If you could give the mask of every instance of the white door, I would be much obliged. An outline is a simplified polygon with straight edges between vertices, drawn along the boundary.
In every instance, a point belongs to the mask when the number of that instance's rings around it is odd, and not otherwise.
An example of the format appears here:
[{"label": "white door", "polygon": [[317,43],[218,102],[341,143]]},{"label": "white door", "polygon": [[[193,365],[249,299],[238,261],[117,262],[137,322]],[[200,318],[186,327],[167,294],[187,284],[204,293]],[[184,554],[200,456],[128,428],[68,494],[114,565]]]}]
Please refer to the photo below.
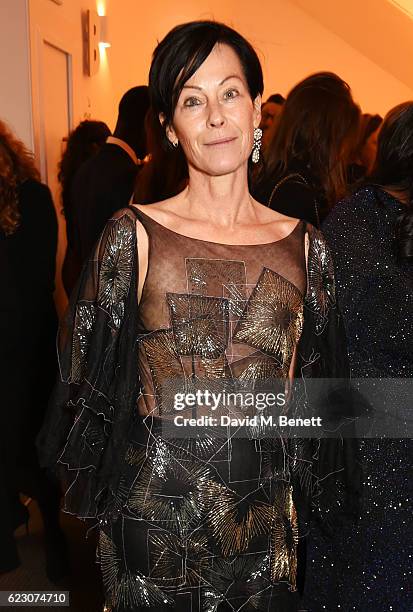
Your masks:
[{"label": "white door", "polygon": [[65,221],[62,211],[61,192],[57,177],[58,171],[58,166],[64,147],[64,140],[70,130],[71,126],[71,58],[69,54],[44,40],[41,46],[40,69],[40,129],[41,151],[41,167],[42,177],[47,183],[52,193],[59,225],[59,231],[58,248],[56,264],[56,282],[55,301],[59,314],[62,314],[67,304],[67,299],[62,283],[61,272],[66,246],[66,234]]}]

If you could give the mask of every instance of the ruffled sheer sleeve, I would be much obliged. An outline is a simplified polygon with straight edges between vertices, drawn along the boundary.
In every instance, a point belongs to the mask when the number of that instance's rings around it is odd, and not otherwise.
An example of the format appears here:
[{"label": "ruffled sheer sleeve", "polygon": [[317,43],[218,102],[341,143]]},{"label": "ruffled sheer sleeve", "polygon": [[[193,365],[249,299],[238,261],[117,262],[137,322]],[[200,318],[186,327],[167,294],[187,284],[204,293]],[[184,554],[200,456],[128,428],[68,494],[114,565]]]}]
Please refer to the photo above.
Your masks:
[{"label": "ruffled sheer sleeve", "polygon": [[42,464],[57,471],[65,492],[65,510],[81,517],[97,517],[105,512],[116,497],[121,462],[124,455],[132,422],[136,417],[136,404],[140,389],[137,373],[137,285],[138,273],[135,216],[131,210],[121,209],[107,224],[92,256],[85,264],[79,282],[72,295],[68,309],[61,323],[58,335],[59,375],[51,400],[46,420],[38,439],[39,454]]},{"label": "ruffled sheer sleeve", "polygon": [[358,454],[358,442],[354,435],[355,405],[350,383],[350,374],[344,324],[337,306],[333,263],[329,249],[321,232],[309,224],[308,229],[309,243],[307,273],[307,292],[304,307],[304,322],[303,331],[297,350],[296,377],[297,383],[295,405],[298,412],[321,417],[322,427],[317,437],[298,442],[297,447],[306,457],[311,470],[310,485],[307,489],[311,498],[312,517],[317,519],[326,531],[331,531],[343,515],[357,515],[361,489],[361,472]]}]

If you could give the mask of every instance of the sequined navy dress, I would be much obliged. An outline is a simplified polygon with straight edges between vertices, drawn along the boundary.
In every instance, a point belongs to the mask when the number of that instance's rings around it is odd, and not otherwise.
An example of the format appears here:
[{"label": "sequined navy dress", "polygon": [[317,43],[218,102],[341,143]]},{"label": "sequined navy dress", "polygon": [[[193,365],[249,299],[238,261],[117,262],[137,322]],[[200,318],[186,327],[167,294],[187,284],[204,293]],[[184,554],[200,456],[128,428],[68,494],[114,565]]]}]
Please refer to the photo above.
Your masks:
[{"label": "sequined navy dress", "polygon": [[[411,263],[398,263],[394,253],[395,224],[403,206],[399,201],[378,187],[367,186],[360,189],[349,198],[337,204],[324,224],[323,229],[334,258],[338,301],[345,322],[352,378],[413,378],[413,267]],[[412,491],[412,463],[413,447],[411,439],[390,439],[366,438],[361,443],[361,456],[364,485],[361,516],[357,529],[352,528],[343,532],[341,538],[329,544],[321,539],[311,547],[311,562],[313,581],[309,584],[308,607],[316,612],[338,610],[364,612],[368,610],[406,612],[412,610],[412,521],[411,517]],[[389,393],[385,400],[397,416],[411,404],[411,396],[403,397],[405,387],[399,386],[400,393]]]},{"label": "sequined navy dress", "polygon": [[[226,428],[205,429],[200,437],[165,435],[165,425],[172,422],[176,409],[167,399],[169,381],[178,381],[186,391],[205,383],[218,390],[230,379],[250,384],[262,379],[275,379],[284,387],[295,348],[298,372],[305,376],[346,376],[347,361],[341,324],[336,310],[332,264],[322,234],[301,220],[285,239],[265,245],[226,245],[186,237],[167,229],[133,207],[119,212],[110,220],[92,258],[85,267],[78,291],[60,331],[60,378],[40,443],[45,464],[57,463],[66,489],[66,510],[98,519],[100,530],[99,556],[106,593],[106,609],[118,612],[170,610],[186,612],[297,610],[300,602],[297,589],[298,543],[307,533],[311,513],[325,514],[325,500],[343,491],[337,482],[347,471],[352,454],[343,452],[344,444],[333,441],[285,439],[276,433],[268,437],[253,427],[239,438]],[[138,216],[149,238],[149,262],[141,299],[137,306],[138,267],[135,223]],[[306,270],[305,239],[308,243],[308,275]]]}]

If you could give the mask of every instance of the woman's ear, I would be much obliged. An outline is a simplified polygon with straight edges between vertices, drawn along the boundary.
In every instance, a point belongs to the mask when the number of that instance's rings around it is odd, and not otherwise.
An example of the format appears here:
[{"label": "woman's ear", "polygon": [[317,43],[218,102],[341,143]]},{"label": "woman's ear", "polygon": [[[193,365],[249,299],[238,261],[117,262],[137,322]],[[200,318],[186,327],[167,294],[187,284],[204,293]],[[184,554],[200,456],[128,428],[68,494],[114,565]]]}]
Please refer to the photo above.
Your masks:
[{"label": "woman's ear", "polygon": [[164,126],[166,136],[172,145],[177,146],[178,140],[175,132],[172,125],[170,124],[165,125],[166,123],[166,118],[164,114],[160,113],[158,116],[160,122],[162,126],[163,128]]},{"label": "woman's ear", "polygon": [[253,122],[254,124],[254,128],[255,128],[259,127],[261,120],[261,113],[262,97],[259,93],[254,100],[253,102],[254,112],[254,118]]}]

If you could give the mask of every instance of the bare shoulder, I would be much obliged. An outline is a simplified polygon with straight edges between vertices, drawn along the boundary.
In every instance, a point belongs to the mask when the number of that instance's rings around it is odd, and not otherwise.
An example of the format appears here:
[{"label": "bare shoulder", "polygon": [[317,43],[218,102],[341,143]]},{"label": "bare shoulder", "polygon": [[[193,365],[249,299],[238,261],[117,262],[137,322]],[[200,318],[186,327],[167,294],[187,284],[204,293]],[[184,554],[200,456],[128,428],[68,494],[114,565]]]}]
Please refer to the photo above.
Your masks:
[{"label": "bare shoulder", "polygon": [[149,204],[142,204],[134,203],[132,206],[146,215],[163,224],[166,224],[177,215],[177,210],[179,209],[180,197],[181,194],[178,195],[160,202]]},{"label": "bare shoulder", "polygon": [[130,219],[134,219],[134,215],[129,205],[128,207],[124,207],[115,211],[110,217],[108,221],[109,222],[114,222],[119,221],[125,218],[125,217],[129,217]]},{"label": "bare shoulder", "polygon": [[254,204],[256,208],[258,218],[259,218],[261,223],[266,224],[271,224],[276,228],[282,233],[288,233],[293,230],[295,226],[299,223],[300,219],[293,217],[288,216],[278,212],[254,200]]}]

